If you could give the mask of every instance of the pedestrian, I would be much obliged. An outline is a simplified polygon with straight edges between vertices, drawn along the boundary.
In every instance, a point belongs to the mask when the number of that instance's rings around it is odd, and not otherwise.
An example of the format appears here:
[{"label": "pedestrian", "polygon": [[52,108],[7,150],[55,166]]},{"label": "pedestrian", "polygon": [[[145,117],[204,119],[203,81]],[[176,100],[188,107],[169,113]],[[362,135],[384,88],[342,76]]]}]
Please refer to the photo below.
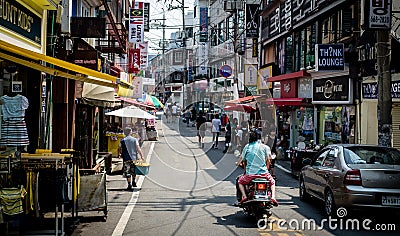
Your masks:
[{"label": "pedestrian", "polygon": [[124,129],[125,138],[121,139],[118,150],[118,157],[123,159],[123,175],[127,180],[128,185],[127,190],[131,190],[133,186],[137,188],[135,180],[136,177],[135,172],[135,161],[138,160],[138,153],[140,156],[140,160],[144,160],[142,152],[139,143],[138,139],[132,136],[132,128],[128,127]]},{"label": "pedestrian", "polygon": [[185,113],[185,117],[186,123],[188,128],[190,124],[191,115],[191,112],[188,108]]},{"label": "pedestrian", "polygon": [[219,135],[221,127],[221,121],[218,114],[216,114],[212,120],[211,122],[212,124],[211,131],[213,135],[213,139],[212,140],[213,144],[212,148],[217,149],[218,149],[218,143]]},{"label": "pedestrian", "polygon": [[200,111],[198,116],[196,120],[197,136],[198,136],[199,146],[201,146],[201,148],[204,148],[204,140],[206,129],[206,119],[202,111]]},{"label": "pedestrian", "polygon": [[191,115],[192,127],[196,126],[195,125],[195,123],[197,116],[197,112],[195,106],[193,106],[191,110]]},{"label": "pedestrian", "polygon": [[223,152],[224,153],[226,153],[228,150],[231,144],[231,126],[229,120],[228,121],[225,128],[226,129],[225,134],[225,148]]},{"label": "pedestrian", "polygon": [[270,157],[270,162],[269,170],[272,176],[276,179],[276,177],[274,173],[274,167],[276,159],[277,147],[277,141],[276,130],[274,126],[272,127],[270,127],[269,133],[266,137],[264,143],[265,144],[270,147],[271,153]]},{"label": "pedestrian", "polygon": [[243,135],[243,131],[239,125],[236,126],[236,132],[235,130],[236,136],[235,134],[236,143],[235,141],[236,145],[236,149],[240,151],[241,151],[242,139]]},{"label": "pedestrian", "polygon": [[176,101],[171,108],[172,112],[172,123],[175,123],[176,120],[178,115],[178,107],[176,103]]}]

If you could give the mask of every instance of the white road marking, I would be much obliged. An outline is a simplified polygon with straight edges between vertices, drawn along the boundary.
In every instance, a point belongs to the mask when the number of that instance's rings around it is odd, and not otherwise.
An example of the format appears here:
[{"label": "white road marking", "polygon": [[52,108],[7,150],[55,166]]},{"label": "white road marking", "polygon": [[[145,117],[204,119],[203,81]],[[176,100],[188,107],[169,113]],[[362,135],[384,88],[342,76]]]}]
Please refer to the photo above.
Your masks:
[{"label": "white road marking", "polygon": [[275,166],[280,169],[289,174],[291,174],[291,172],[292,171],[288,170],[282,166],[278,164],[275,163]]},{"label": "white road marking", "polygon": [[[123,235],[123,233],[125,229],[131,214],[134,208],[139,197],[139,191],[135,191],[137,192],[133,192],[130,200],[121,217],[117,225],[114,230],[112,235],[114,236],[118,236]],[[150,147],[149,152],[146,158],[146,163],[150,163],[150,161],[154,147],[155,144],[156,143],[152,142]],[[137,185],[140,189],[142,185],[144,180],[144,176],[140,175],[138,178]]]}]

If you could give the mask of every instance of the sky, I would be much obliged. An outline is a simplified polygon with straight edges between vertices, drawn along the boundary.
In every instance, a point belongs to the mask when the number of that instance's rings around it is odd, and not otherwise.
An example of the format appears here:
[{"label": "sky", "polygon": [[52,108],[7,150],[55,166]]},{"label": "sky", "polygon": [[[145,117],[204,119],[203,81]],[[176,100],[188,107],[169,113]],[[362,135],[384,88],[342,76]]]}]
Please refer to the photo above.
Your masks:
[{"label": "sky", "polygon": [[[162,24],[163,12],[163,8],[167,10],[167,6],[172,0],[142,0],[145,2],[150,2],[150,32],[145,32],[144,37],[145,37],[145,41],[149,41],[149,54],[153,54],[162,53],[161,50],[156,50],[157,48],[160,49],[159,43],[163,36],[162,28],[156,29],[151,26],[153,23],[157,23]],[[175,10],[167,11],[165,13],[166,18],[165,25],[171,27],[182,28],[182,11],[179,9]],[[193,11],[193,5],[195,0],[179,0],[179,2],[184,1],[185,7],[185,15],[189,11]],[[174,32],[179,31],[179,29],[165,29],[165,38],[170,40],[170,34]],[[173,0],[173,6],[177,6],[179,5],[177,1]]]}]

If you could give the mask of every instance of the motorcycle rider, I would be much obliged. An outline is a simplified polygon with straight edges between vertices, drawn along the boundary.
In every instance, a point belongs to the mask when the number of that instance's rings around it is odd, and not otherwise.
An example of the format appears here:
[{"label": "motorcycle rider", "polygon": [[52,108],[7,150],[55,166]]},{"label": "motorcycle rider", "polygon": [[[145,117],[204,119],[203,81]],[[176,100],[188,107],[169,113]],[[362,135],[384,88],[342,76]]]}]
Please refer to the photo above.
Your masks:
[{"label": "motorcycle rider", "polygon": [[241,165],[242,161],[246,161],[245,170],[245,174],[239,177],[238,182],[238,186],[242,196],[240,203],[242,203],[247,200],[245,185],[249,184],[252,179],[259,178],[266,178],[270,182],[271,186],[271,201],[273,205],[278,206],[278,202],[275,198],[275,180],[268,171],[266,163],[268,158],[271,154],[270,148],[266,145],[259,141],[261,133],[258,129],[254,128],[250,130],[249,137],[249,143],[244,147],[241,155],[236,163],[237,166]]}]

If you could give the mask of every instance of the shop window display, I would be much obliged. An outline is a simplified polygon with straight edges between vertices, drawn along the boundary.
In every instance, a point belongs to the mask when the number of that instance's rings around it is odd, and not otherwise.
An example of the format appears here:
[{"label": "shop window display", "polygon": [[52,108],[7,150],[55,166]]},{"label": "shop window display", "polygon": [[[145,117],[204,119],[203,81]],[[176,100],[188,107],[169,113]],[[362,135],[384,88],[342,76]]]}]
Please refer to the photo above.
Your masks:
[{"label": "shop window display", "polygon": [[325,107],[320,111],[324,112],[321,115],[322,121],[323,127],[322,125],[323,131],[324,141],[326,144],[335,143],[354,143],[354,124],[355,122],[354,107],[350,106],[338,106],[336,107]]}]

